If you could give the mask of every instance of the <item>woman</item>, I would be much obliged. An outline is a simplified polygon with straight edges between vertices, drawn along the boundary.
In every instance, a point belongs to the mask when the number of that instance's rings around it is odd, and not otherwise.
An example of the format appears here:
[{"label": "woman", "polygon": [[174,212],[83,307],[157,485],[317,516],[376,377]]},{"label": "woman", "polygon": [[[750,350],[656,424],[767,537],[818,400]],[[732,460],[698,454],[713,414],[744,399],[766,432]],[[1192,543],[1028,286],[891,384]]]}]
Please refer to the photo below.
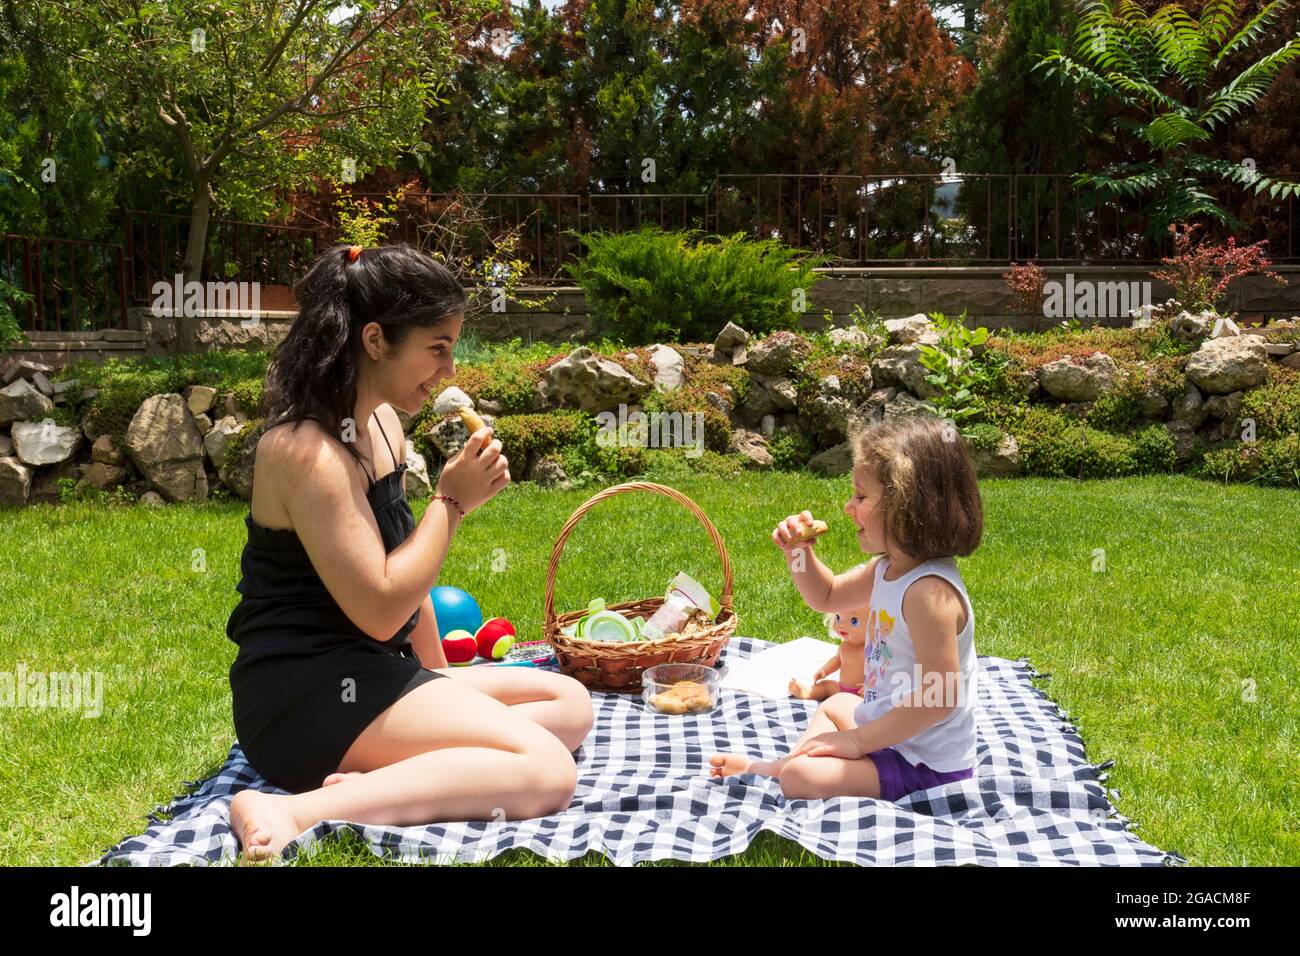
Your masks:
[{"label": "woman", "polygon": [[404,244],[377,248],[335,247],[318,258],[297,288],[300,313],[270,363],[262,408],[268,427],[259,441],[237,604],[226,631],[240,649],[229,673],[236,733],[251,766],[289,796],[242,790],[231,802],[231,825],[247,860],[271,859],[293,838],[326,818],[392,825],[544,816],[568,807],[577,784],[573,752],[588,735],[593,717],[590,696],[580,683],[564,675],[524,668],[447,668],[429,596],[459,522],[510,482],[507,459],[485,426],[442,469],[435,494],[417,527],[403,491],[405,439],[394,406],[415,413],[454,370],[452,351],[465,317],[466,295],[450,272],[430,257]]}]

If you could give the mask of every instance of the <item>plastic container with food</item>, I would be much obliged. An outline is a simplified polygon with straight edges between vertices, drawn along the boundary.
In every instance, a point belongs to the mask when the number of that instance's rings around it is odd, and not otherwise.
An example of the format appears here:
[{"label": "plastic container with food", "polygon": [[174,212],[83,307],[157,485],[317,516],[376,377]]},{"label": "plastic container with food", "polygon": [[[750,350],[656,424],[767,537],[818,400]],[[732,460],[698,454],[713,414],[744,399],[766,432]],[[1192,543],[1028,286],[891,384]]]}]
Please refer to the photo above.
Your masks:
[{"label": "plastic container with food", "polygon": [[667,663],[650,667],[643,672],[642,679],[643,684],[642,697],[647,709],[656,714],[679,715],[707,713],[715,709],[719,703],[720,683],[726,672],[726,668],[684,663]]}]

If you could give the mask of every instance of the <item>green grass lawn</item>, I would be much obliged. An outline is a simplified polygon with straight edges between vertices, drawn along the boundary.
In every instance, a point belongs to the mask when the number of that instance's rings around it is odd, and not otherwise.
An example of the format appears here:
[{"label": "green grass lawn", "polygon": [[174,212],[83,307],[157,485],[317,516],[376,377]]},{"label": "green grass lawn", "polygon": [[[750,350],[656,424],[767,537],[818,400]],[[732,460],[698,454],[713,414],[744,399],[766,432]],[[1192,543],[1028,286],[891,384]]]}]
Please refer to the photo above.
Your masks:
[{"label": "green grass lawn", "polygon": [[[1118,807],[1157,848],[1179,850],[1193,865],[1300,865],[1296,678],[1300,671],[1300,500],[1294,491],[1164,477],[1088,482],[1030,479],[983,482],[987,528],[982,548],[960,564],[977,612],[977,652],[1013,658],[1025,656],[1054,679],[1043,688],[1070,713],[1094,762],[1116,758],[1108,784],[1122,792]],[[226,672],[237,648],[224,637],[245,538],[245,504],[108,509],[78,504],[0,512],[0,671],[100,671],[104,680],[103,715],[93,720],[59,708],[0,709],[0,864],[77,864],[96,858],[117,839],[143,831],[147,811],[218,768],[234,738]],[[805,507],[833,523],[818,552],[837,571],[861,560],[842,509],[850,482],[778,472],[731,481],[701,477],[664,478],[694,499],[717,526],[731,555],[740,634],[776,641],[820,632],[819,617],[803,605],[769,534],[777,519]],[[612,601],[652,596],[680,569],[719,591],[721,566],[705,532],[683,508],[660,496],[632,493],[600,503],[569,536],[557,577],[556,611],[572,610],[598,594]],[[554,493],[523,482],[509,487],[463,524],[444,567],[442,582],[469,588],[488,615],[512,618],[526,638],[540,637],[546,565],[562,523],[595,489]],[[723,862],[789,865],[822,863],[800,847],[765,831],[746,854]],[[379,863],[353,838],[328,845],[303,863]],[[546,864],[525,850],[492,860],[493,865]],[[505,549],[506,569],[492,570],[497,547]]]}]

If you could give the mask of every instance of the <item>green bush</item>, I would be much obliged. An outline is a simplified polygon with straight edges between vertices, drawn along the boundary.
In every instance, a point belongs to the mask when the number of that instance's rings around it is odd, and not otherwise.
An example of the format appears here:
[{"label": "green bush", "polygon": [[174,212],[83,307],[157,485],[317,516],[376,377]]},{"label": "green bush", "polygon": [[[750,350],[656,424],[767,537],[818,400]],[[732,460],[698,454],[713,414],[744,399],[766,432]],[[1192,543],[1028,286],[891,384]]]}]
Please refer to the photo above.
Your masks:
[{"label": "green bush", "polygon": [[768,440],[768,450],[773,459],[773,467],[780,470],[794,470],[804,466],[816,451],[810,439],[801,432],[779,429]]},{"label": "green bush", "polygon": [[1087,414],[1088,424],[1094,428],[1115,433],[1121,433],[1129,429],[1139,417],[1141,400],[1145,389],[1143,378],[1136,370],[1126,370],[1112,389],[1101,394],[1092,405]]},{"label": "green bush", "polygon": [[1103,478],[1138,474],[1141,470],[1137,442],[1128,436],[1114,434],[1089,427],[1081,421],[1071,419],[1052,409],[1031,407],[1025,413],[1015,433],[1027,474],[1051,477]]},{"label": "green bush", "polygon": [[259,417],[261,413],[261,406],[264,390],[264,378],[246,378],[235,383],[229,388],[229,392],[234,398],[236,404],[248,417]]},{"label": "green bush", "polygon": [[1140,473],[1168,473],[1174,471],[1176,464],[1176,455],[1174,441],[1168,430],[1162,425],[1154,424],[1139,430],[1135,435],[1136,457]]},{"label": "green bush", "polygon": [[593,431],[594,425],[589,416],[579,411],[558,411],[556,412],[499,416],[494,423],[495,437],[501,440],[503,451],[513,466],[512,477],[522,478],[523,470],[530,456],[535,453],[540,455],[583,442],[589,432]]},{"label": "green bush", "polygon": [[707,389],[688,385],[671,389],[657,389],[647,394],[642,403],[643,412],[676,413],[685,415],[701,414],[704,426],[704,445],[706,449],[720,453],[729,452],[731,444],[732,426],[728,415],[707,401]]},{"label": "green bush", "polygon": [[1272,485],[1300,488],[1300,434],[1291,433],[1283,437],[1239,444],[1207,451],[1192,472],[1199,477],[1230,481],[1244,481]]},{"label": "green bush", "polygon": [[1264,384],[1245,393],[1239,418],[1243,420],[1249,418],[1255,421],[1256,437],[1261,440],[1283,438],[1300,432],[1300,374],[1271,364],[1269,378]]},{"label": "green bush", "polygon": [[755,241],[740,234],[699,238],[698,232],[666,232],[653,225],[634,232],[578,234],[586,255],[564,267],[583,290],[598,334],[610,333],[631,344],[711,341],[729,320],[759,337],[775,329],[796,327],[799,316],[793,310],[795,289],[810,291],[817,278],[812,270],[826,261],[826,256],[810,255],[771,239]]}]

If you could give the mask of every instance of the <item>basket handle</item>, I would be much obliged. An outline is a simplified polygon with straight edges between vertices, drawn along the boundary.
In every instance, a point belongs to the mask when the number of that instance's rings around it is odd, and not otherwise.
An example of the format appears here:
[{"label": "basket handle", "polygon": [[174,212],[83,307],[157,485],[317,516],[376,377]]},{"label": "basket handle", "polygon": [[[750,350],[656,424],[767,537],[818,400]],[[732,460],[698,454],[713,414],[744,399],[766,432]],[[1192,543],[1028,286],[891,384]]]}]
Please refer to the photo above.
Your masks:
[{"label": "basket handle", "polygon": [[555,577],[560,557],[569,534],[585,513],[600,501],[628,491],[647,491],[662,495],[676,501],[690,511],[706,529],[721,559],[723,572],[723,588],[719,602],[720,611],[732,609],[732,571],[729,556],[720,535],[712,523],[695,502],[683,493],[673,488],[652,482],[638,481],[619,484],[605,489],[590,498],[574,511],[561,530],[552,552],[548,566],[545,595],[545,623],[548,628],[556,622],[553,605]]}]

